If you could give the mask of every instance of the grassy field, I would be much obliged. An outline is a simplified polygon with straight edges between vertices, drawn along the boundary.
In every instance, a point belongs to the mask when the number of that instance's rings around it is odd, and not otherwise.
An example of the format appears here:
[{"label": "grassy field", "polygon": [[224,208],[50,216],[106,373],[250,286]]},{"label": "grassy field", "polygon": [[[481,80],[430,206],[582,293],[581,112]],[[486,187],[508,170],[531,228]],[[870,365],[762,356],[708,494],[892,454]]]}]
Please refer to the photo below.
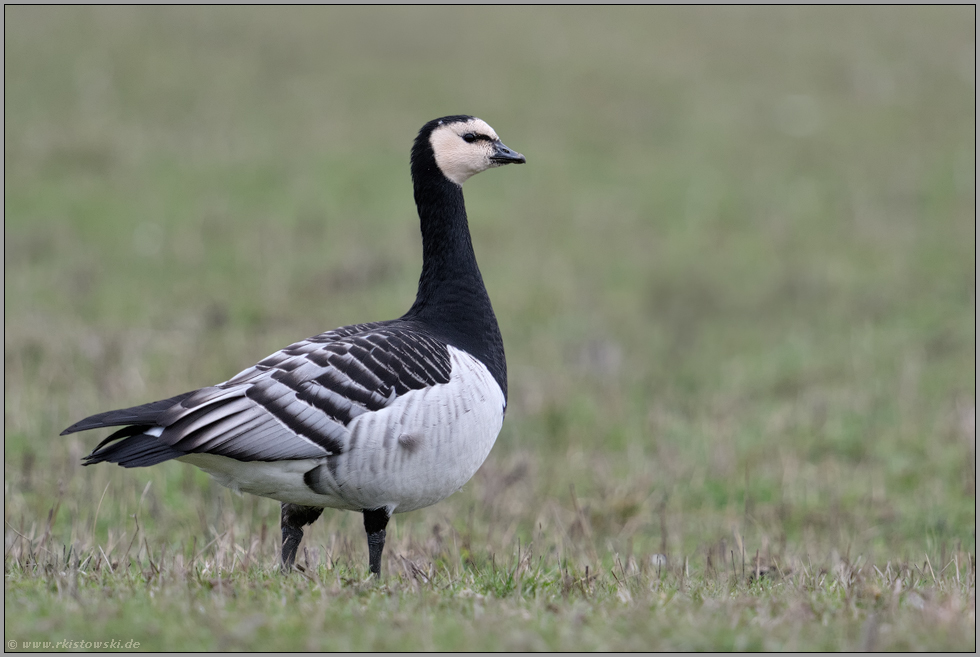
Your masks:
[{"label": "grassy field", "polygon": [[[976,526],[975,8],[207,8],[40,8],[5,7],[4,392],[4,613],[7,650],[111,648],[150,650],[548,650],[975,650]],[[475,247],[503,332],[509,362],[510,402],[505,426],[486,464],[463,490],[436,506],[392,519],[380,583],[367,577],[367,552],[360,515],[329,511],[307,533],[295,574],[277,574],[278,503],[238,496],[179,462],[135,470],[79,464],[103,435],[57,436],[62,429],[90,413],[146,402],[222,381],[287,343],[336,326],[399,316],[412,302],[422,254],[407,165],[410,142],[426,119],[468,112],[487,120],[529,163],[478,176],[465,187]]]}]

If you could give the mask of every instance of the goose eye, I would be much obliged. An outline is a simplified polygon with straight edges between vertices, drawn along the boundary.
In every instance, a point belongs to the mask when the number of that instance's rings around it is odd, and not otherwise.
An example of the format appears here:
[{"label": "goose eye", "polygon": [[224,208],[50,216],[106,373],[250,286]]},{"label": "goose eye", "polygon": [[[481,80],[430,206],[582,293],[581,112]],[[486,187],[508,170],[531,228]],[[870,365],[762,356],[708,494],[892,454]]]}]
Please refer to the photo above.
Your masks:
[{"label": "goose eye", "polygon": [[462,137],[467,143],[471,143],[475,142],[478,138],[476,134],[472,133],[467,133],[462,136]]}]

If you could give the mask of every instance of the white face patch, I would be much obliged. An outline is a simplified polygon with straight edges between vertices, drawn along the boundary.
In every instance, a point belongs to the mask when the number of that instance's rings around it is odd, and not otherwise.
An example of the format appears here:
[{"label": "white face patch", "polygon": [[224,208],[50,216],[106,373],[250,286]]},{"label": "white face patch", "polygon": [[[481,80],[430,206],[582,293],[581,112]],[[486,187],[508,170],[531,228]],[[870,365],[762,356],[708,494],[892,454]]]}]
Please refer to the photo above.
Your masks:
[{"label": "white face patch", "polygon": [[[493,128],[480,119],[475,118],[468,121],[439,126],[431,133],[430,141],[438,167],[448,179],[460,185],[471,176],[499,164],[489,160],[494,150],[494,143],[499,139]],[[469,134],[477,135],[477,139],[468,143],[463,137]]]}]

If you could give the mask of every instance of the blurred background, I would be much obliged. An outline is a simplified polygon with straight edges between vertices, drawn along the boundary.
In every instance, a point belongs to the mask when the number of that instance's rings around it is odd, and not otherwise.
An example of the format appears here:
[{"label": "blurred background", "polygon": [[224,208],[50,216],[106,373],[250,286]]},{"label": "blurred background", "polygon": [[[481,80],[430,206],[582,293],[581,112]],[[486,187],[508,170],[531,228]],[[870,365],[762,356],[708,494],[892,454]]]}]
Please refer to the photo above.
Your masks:
[{"label": "blurred background", "polygon": [[[155,400],[227,379],[283,345],[337,326],[400,316],[413,301],[422,256],[408,167],[409,146],[424,121],[466,112],[484,118],[529,163],[480,175],[465,186],[476,253],[499,319],[508,356],[511,405],[498,443],[474,481],[442,504],[395,519],[388,531],[392,554],[435,554],[447,544],[478,560],[530,540],[545,557],[610,564],[616,555],[719,568],[733,551],[779,561],[862,556],[883,561],[975,550],[975,7],[264,8],[5,7],[4,400],[6,548],[49,527],[57,544],[104,545],[129,542],[136,513],[150,545],[205,543],[230,529],[271,565],[276,557],[278,503],[233,494],[179,462],[137,470],[79,465],[103,435],[57,436],[63,428],[89,414]],[[359,515],[330,511],[307,535],[309,543],[361,565],[363,534]]]}]

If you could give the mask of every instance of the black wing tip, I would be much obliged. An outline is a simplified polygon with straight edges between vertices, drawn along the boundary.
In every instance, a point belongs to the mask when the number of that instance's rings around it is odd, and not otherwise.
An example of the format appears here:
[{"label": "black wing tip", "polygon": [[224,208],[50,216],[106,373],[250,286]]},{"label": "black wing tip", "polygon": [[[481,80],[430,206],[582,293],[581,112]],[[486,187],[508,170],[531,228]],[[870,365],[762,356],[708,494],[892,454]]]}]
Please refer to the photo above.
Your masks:
[{"label": "black wing tip", "polygon": [[90,422],[91,418],[87,418],[73,424],[61,432],[59,435],[63,436],[91,429],[107,426],[99,422]]},{"label": "black wing tip", "polygon": [[92,429],[114,426],[133,425],[154,425],[159,417],[165,412],[197,392],[191,391],[170,398],[132,407],[99,413],[86,418],[70,426],[62,432],[61,436]]},{"label": "black wing tip", "polygon": [[91,422],[91,418],[87,418],[69,426],[58,435],[62,436],[98,428],[103,428],[109,426],[118,426],[116,425],[111,425],[100,422]]},{"label": "black wing tip", "polygon": [[143,433],[126,437],[110,444],[105,444],[122,432],[112,435],[88,455],[83,458],[82,465],[86,466],[104,462],[115,463],[125,468],[146,467],[184,456],[185,453],[159,441],[157,437]]}]

